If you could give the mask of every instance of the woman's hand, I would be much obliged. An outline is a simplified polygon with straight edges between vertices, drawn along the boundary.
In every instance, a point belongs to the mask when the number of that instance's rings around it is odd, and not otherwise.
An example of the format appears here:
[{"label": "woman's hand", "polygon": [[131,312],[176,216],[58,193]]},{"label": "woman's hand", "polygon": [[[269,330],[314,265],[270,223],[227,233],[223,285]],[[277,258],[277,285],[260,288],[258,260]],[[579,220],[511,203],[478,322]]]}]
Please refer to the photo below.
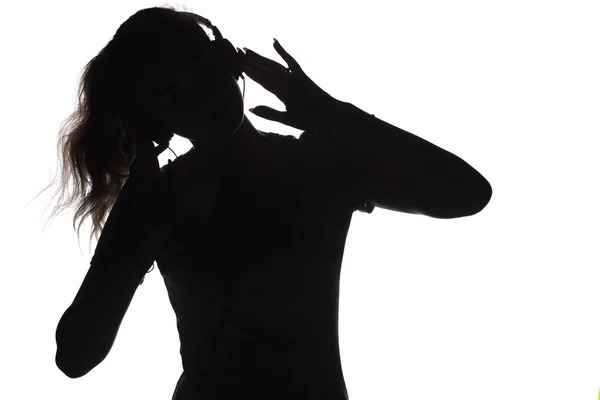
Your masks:
[{"label": "woman's hand", "polygon": [[158,184],[158,180],[160,173],[160,165],[158,159],[159,147],[155,147],[151,140],[136,140],[136,156],[129,169],[129,175],[127,178],[126,185],[131,190],[137,193],[136,197],[139,198],[138,202],[145,202],[142,200],[150,191],[155,191]]},{"label": "woman's hand", "polygon": [[275,38],[273,47],[287,63],[289,68],[258,54],[251,50],[244,48],[246,52],[246,65],[243,71],[249,77],[274,95],[286,105],[286,112],[278,111],[263,105],[257,106],[249,110],[255,114],[266,119],[282,123],[300,130],[319,130],[329,108],[334,106],[337,100],[318,87],[304,72],[296,61],[283,48]]},{"label": "woman's hand", "polygon": [[170,183],[169,179],[162,177],[158,157],[164,145],[154,146],[151,140],[137,140],[136,145],[136,157],[130,167],[130,173],[120,195],[127,197],[127,202],[131,202],[128,209],[134,218],[131,223],[137,224],[138,230],[144,232],[140,237],[147,249],[144,251],[151,252],[153,246],[162,246],[172,230],[172,224],[168,202],[168,193],[170,189]]}]

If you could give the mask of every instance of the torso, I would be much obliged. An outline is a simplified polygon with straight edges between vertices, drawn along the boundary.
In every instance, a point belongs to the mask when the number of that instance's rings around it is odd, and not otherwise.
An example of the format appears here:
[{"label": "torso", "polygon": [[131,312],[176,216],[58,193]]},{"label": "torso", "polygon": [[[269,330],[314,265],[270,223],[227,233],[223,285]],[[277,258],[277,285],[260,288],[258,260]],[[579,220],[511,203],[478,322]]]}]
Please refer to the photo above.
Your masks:
[{"label": "torso", "polygon": [[[339,354],[337,323],[340,268],[345,241],[353,210],[353,200],[343,191],[343,185],[318,157],[308,153],[299,140],[276,135],[268,138],[270,155],[262,165],[249,168],[243,158],[235,157],[211,184],[210,174],[192,175],[189,170],[173,168],[176,184],[170,209],[177,222],[175,232],[158,261],[177,318],[184,372],[178,386],[176,400],[184,400],[186,392],[239,395],[260,392],[262,397],[309,399],[323,398],[342,399],[347,398]],[[183,155],[170,166],[184,165]],[[212,187],[214,196],[210,196],[207,187]]]}]

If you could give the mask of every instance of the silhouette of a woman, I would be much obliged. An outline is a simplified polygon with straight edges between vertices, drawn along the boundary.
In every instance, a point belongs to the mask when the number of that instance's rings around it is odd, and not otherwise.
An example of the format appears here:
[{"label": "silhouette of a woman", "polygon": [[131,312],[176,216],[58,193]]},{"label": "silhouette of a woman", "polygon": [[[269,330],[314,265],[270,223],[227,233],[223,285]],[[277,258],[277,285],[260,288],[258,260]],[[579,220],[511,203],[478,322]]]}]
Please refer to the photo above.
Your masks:
[{"label": "silhouette of a woman", "polygon": [[[340,271],[346,238],[353,211],[370,212],[376,207],[439,218],[455,218],[477,214],[490,201],[492,190],[487,180],[461,158],[327,94],[306,76],[296,61],[275,40],[274,47],[288,68],[245,48],[245,74],[275,95],[287,106],[284,113],[260,105],[253,110],[256,115],[304,130],[299,139],[256,130],[244,115],[242,96],[235,78],[220,61],[206,56],[210,39],[195,14],[160,7],[140,10],[121,25],[111,42],[87,65],[81,82],[80,105],[63,137],[65,167],[63,178],[73,175],[79,185],[81,201],[76,217],[92,215],[95,232],[102,231],[88,272],[74,300],[59,322],[56,334],[58,368],[71,378],[84,376],[108,355],[135,291],[155,260],[164,280],[177,320],[184,369],[172,399],[347,399],[338,344],[338,300]],[[193,149],[160,169],[156,157],[174,133],[191,141]],[[101,222],[111,206],[110,214],[102,228]]]}]

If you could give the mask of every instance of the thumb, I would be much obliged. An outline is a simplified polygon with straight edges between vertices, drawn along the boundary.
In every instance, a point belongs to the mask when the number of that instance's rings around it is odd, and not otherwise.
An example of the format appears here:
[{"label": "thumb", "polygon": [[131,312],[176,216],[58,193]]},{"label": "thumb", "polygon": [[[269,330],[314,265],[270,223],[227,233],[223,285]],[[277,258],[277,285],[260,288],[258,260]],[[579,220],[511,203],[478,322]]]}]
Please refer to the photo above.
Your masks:
[{"label": "thumb", "polygon": [[248,110],[258,116],[272,121],[279,122],[283,122],[285,119],[285,112],[278,111],[266,106],[257,106]]}]

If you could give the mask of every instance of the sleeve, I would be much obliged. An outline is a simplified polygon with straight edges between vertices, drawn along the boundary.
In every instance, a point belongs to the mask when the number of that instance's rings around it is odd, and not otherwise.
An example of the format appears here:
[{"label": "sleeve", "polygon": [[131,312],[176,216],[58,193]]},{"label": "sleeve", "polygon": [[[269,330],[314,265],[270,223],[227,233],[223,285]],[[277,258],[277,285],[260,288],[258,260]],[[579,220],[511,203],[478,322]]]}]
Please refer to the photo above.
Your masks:
[{"label": "sleeve", "polygon": [[318,131],[304,131],[300,136],[299,140],[306,146],[309,153],[320,159],[320,163],[326,168],[331,176],[338,184],[339,190],[350,198],[353,206],[354,211],[364,212],[369,214],[374,210],[374,206],[367,198],[366,184],[367,182],[365,171],[360,162],[353,157],[346,151],[333,143],[324,132]]}]

